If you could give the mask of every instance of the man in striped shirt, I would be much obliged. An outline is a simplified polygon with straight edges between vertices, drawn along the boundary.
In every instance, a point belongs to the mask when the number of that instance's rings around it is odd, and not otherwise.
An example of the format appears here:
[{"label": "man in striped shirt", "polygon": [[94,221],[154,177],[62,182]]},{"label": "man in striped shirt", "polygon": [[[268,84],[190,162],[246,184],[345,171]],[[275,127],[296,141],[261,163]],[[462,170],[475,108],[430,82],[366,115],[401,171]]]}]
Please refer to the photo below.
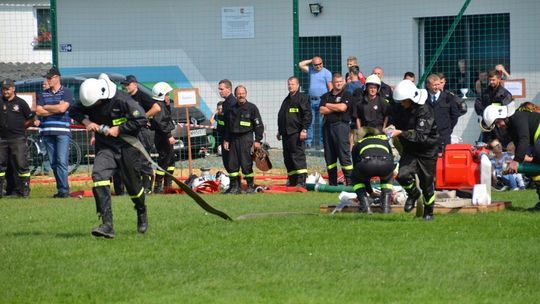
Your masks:
[{"label": "man in striped shirt", "polygon": [[55,176],[57,187],[57,193],[52,197],[59,198],[64,198],[69,197],[68,170],[69,144],[71,135],[69,109],[73,101],[73,95],[69,89],[61,85],[60,74],[57,68],[53,67],[43,76],[47,79],[50,89],[43,91],[38,100],[36,110],[36,114],[41,117],[40,134],[42,137],[49,156],[50,164]]}]

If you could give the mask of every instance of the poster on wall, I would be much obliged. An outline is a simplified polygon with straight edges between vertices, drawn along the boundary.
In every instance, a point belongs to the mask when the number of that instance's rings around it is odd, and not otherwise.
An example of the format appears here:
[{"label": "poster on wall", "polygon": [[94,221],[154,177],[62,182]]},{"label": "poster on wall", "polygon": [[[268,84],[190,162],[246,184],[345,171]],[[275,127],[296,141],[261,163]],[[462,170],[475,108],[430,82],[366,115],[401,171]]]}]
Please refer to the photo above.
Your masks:
[{"label": "poster on wall", "polygon": [[222,21],[222,39],[239,39],[254,38],[255,35],[254,30],[254,6],[249,6],[247,7],[222,7],[221,11]]}]

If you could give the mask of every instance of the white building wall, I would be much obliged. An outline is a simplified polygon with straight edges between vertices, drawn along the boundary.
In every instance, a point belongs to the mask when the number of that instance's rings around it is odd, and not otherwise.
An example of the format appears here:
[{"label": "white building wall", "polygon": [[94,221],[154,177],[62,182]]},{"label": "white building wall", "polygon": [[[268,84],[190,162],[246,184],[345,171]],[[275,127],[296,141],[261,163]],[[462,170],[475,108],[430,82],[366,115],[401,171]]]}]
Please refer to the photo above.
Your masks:
[{"label": "white building wall", "polygon": [[[73,52],[59,53],[59,63],[62,68],[103,67],[129,67],[176,66],[185,74],[190,84],[200,88],[202,97],[211,110],[220,99],[216,89],[218,81],[223,78],[232,79],[233,85],[244,84],[248,87],[248,99],[259,106],[265,122],[270,143],[275,146],[276,120],[278,108],[286,93],[286,78],[294,73],[293,46],[292,1],[232,1],[174,1],[162,0],[150,1],[136,0],[127,2],[98,0],[90,1],[58,0],[58,27],[60,44],[72,44]],[[385,82],[395,86],[405,71],[413,71],[418,74],[418,38],[416,18],[457,15],[464,1],[431,1],[425,0],[407,1],[389,0],[370,2],[349,0],[331,1],[320,1],[323,6],[323,13],[316,17],[310,14],[308,4],[315,1],[299,0],[300,36],[340,35],[342,39],[342,59],[354,54],[359,58],[361,70],[368,75],[374,66],[379,65],[385,70]],[[512,2],[499,0],[476,0],[471,3],[465,14],[509,13],[511,25],[511,70],[513,78],[527,78],[527,99],[540,104],[540,59],[535,55],[539,45],[540,22],[535,19],[540,9],[540,1],[533,0]],[[253,6],[255,11],[255,39],[221,39],[221,8],[227,6]],[[477,136],[478,131],[470,102],[469,113],[461,118],[454,133],[471,143]],[[150,79],[156,81],[166,79]]]},{"label": "white building wall", "polygon": [[52,54],[50,49],[44,50],[34,50],[32,44],[34,38],[37,34],[37,22],[35,12],[36,7],[42,8],[49,7],[49,1],[42,2],[30,1],[10,1],[10,3],[0,3],[0,62],[14,62],[35,63],[39,62],[48,63],[52,62]]}]

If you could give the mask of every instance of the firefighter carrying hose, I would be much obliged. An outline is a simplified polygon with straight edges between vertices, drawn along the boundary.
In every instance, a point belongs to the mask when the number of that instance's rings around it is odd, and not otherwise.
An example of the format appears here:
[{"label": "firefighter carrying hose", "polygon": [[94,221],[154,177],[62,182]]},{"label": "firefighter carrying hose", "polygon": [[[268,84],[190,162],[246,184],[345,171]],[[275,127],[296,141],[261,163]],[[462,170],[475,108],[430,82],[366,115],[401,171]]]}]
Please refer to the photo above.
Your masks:
[{"label": "firefighter carrying hose", "polygon": [[80,89],[80,103],[74,105],[70,113],[72,118],[85,125],[87,130],[96,133],[95,145],[96,151],[92,174],[93,186],[92,190],[95,198],[97,211],[102,220],[102,224],[92,230],[92,235],[99,237],[112,238],[116,235],[113,226],[112,206],[110,188],[110,180],[115,170],[119,168],[125,185],[137,213],[137,229],[139,233],[145,233],[147,229],[147,212],[145,202],[145,194],[141,179],[141,159],[139,151],[119,137],[124,134],[136,137],[140,129],[148,124],[143,109],[125,92],[117,91],[116,86],[106,74],[101,74],[98,79],[90,78],[82,83]]},{"label": "firefighter carrying hose", "polygon": [[372,177],[380,177],[381,197],[380,201],[383,213],[391,213],[392,177],[395,166],[388,137],[375,128],[365,127],[366,132],[365,136],[356,143],[352,149],[353,169],[351,177],[354,189],[360,204],[360,210],[370,214],[371,210],[367,192],[370,187],[370,181]]}]

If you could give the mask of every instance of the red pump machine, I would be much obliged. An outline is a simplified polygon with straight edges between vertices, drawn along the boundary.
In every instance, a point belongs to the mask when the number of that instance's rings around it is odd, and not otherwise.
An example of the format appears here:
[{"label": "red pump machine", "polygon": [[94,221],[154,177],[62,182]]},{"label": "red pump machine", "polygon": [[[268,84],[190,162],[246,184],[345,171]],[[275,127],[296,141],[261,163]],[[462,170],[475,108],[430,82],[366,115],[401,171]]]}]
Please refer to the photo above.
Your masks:
[{"label": "red pump machine", "polygon": [[477,148],[469,144],[448,144],[442,156],[437,159],[436,170],[436,190],[446,189],[457,190],[472,190],[476,184],[486,184],[487,189],[491,189],[491,163],[488,156],[489,151],[484,147]]}]

